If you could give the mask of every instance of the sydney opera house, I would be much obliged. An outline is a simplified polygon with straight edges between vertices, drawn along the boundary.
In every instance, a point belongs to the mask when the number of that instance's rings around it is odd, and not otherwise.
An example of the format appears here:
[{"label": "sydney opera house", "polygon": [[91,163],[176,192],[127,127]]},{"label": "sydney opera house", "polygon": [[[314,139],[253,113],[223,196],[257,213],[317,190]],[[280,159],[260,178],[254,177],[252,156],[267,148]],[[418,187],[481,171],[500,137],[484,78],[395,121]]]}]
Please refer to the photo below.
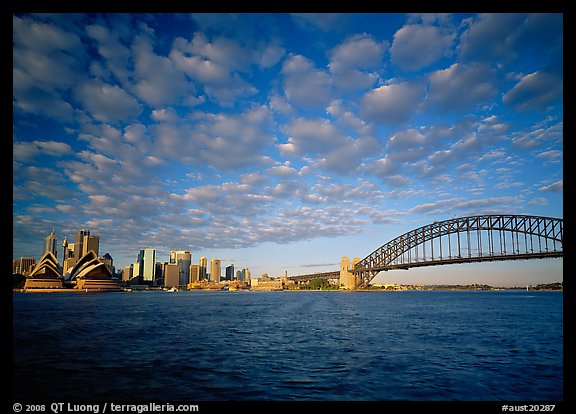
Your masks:
[{"label": "sydney opera house", "polygon": [[72,269],[68,271],[64,274],[54,254],[50,251],[46,251],[32,272],[27,276],[24,287],[24,291],[61,291],[71,289],[75,291],[95,292],[100,291],[120,291],[120,285],[118,280],[113,278],[108,266],[98,258],[95,252],[90,250],[76,262]]}]

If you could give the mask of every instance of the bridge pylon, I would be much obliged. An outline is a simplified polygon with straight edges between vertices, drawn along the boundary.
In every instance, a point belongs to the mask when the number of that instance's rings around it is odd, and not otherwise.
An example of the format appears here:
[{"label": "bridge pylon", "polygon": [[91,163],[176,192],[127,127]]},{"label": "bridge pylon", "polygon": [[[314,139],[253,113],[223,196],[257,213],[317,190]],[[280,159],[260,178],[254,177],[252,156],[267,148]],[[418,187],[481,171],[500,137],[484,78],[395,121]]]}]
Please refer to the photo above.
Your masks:
[{"label": "bridge pylon", "polygon": [[352,266],[350,266],[350,262],[348,256],[343,256],[341,260],[340,269],[339,286],[344,289],[353,290],[357,288],[358,284],[357,277],[353,270],[357,263],[361,260],[359,257],[355,257],[352,262]]}]

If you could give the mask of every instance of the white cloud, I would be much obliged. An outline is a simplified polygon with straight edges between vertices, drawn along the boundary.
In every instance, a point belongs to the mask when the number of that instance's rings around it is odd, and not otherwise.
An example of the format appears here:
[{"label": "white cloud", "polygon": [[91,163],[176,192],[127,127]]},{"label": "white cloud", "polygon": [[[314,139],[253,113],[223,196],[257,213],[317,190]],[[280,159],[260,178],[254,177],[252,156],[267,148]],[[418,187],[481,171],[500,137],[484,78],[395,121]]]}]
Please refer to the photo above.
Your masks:
[{"label": "white cloud", "polygon": [[67,143],[55,141],[42,141],[36,140],[31,142],[19,141],[13,143],[13,160],[23,162],[30,161],[34,158],[40,156],[46,156],[61,157],[67,155],[72,155],[73,153],[71,146]]},{"label": "white cloud", "polygon": [[130,121],[137,117],[141,112],[142,108],[141,104],[124,90],[118,86],[109,84],[95,80],[88,80],[78,84],[74,90],[74,96],[94,119],[105,122],[124,121]]},{"label": "white cloud", "polygon": [[509,91],[503,96],[502,101],[506,104],[511,105],[520,110],[527,110],[532,109],[545,110],[562,99],[563,93],[563,81],[562,77],[555,73],[544,71],[536,71],[536,72],[526,75]]},{"label": "white cloud", "polygon": [[346,90],[355,90],[369,87],[375,83],[378,79],[378,74],[374,72],[367,72],[366,70],[376,70],[380,68],[384,54],[388,47],[388,42],[377,43],[371,35],[363,34],[349,37],[343,42],[335,47],[331,52],[331,60],[328,66],[336,85]]},{"label": "white cloud", "polygon": [[391,62],[396,65],[405,70],[414,71],[427,67],[439,59],[451,49],[455,36],[454,32],[450,31],[445,33],[439,28],[434,26],[409,24],[404,26],[395,33],[393,43],[391,49]]},{"label": "white cloud", "polygon": [[177,103],[183,98],[194,94],[195,90],[192,84],[188,82],[182,72],[176,69],[172,61],[168,58],[156,55],[152,49],[152,45],[143,37],[139,37],[135,41],[132,47],[134,63],[134,71],[135,79],[134,92],[140,99],[151,105],[156,106]]},{"label": "white cloud", "polygon": [[492,98],[497,95],[498,91],[495,72],[491,69],[489,65],[477,63],[465,64],[454,63],[449,68],[433,72],[429,75],[430,85],[427,100],[427,106],[433,109],[446,110],[463,110]]},{"label": "white cloud", "polygon": [[328,152],[347,143],[346,135],[328,120],[324,119],[311,119],[299,118],[285,126],[285,132],[291,135],[289,142],[290,147],[282,147],[284,151],[302,154],[323,154]]},{"label": "white cloud", "polygon": [[323,106],[329,103],[331,98],[331,78],[327,73],[316,68],[313,62],[300,55],[290,55],[288,59],[284,62],[282,69],[282,73],[284,80],[284,88],[285,94],[289,101],[297,105],[305,107],[310,107]]},{"label": "white cloud", "polygon": [[253,96],[258,90],[242,78],[236,71],[246,71],[250,67],[251,59],[246,59],[246,51],[235,42],[225,38],[218,38],[210,42],[204,34],[196,33],[190,42],[180,37],[175,39],[169,55],[175,66],[186,73],[204,87],[204,91],[208,96],[224,105],[232,105],[237,98]]},{"label": "white cloud", "polygon": [[408,121],[418,106],[424,95],[424,89],[420,84],[404,82],[381,86],[368,92],[362,97],[361,104],[361,113],[367,118],[374,121],[386,124],[400,124]]},{"label": "white cloud", "polygon": [[540,187],[539,190],[543,192],[562,192],[563,190],[563,180],[559,180],[551,184]]}]

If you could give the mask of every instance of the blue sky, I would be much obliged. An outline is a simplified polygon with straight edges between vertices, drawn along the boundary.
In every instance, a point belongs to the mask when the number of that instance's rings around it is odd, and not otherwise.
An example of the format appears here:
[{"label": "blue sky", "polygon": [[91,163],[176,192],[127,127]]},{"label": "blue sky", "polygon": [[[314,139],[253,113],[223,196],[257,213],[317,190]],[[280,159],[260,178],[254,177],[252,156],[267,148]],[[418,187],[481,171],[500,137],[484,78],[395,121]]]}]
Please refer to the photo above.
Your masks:
[{"label": "blue sky", "polygon": [[[559,14],[343,14],[21,14],[13,17],[13,256],[41,256],[42,240],[54,227],[60,241],[82,227],[101,237],[101,254],[109,251],[118,267],[132,263],[140,247],[156,247],[159,260],[166,260],[170,250],[192,250],[194,263],[203,255],[252,269],[252,276],[298,274],[337,269],[341,256],[365,257],[382,244],[411,229],[452,217],[489,213],[524,214],[563,217],[563,17]],[[493,283],[500,285],[562,280],[562,259],[538,261],[448,266],[382,274],[381,281]]]}]

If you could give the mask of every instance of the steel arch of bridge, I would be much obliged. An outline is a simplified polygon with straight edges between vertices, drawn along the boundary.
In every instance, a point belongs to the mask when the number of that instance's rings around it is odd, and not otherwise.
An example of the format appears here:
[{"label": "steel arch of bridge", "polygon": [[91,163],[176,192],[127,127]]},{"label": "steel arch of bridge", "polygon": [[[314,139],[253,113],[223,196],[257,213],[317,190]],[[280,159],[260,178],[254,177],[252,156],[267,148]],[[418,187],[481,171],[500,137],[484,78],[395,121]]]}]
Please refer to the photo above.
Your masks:
[{"label": "steel arch of bridge", "polygon": [[356,287],[367,286],[380,271],[447,264],[554,257],[563,257],[563,219],[524,215],[478,215],[439,221],[410,231],[399,236],[383,245],[355,265],[353,271],[356,276]]}]

